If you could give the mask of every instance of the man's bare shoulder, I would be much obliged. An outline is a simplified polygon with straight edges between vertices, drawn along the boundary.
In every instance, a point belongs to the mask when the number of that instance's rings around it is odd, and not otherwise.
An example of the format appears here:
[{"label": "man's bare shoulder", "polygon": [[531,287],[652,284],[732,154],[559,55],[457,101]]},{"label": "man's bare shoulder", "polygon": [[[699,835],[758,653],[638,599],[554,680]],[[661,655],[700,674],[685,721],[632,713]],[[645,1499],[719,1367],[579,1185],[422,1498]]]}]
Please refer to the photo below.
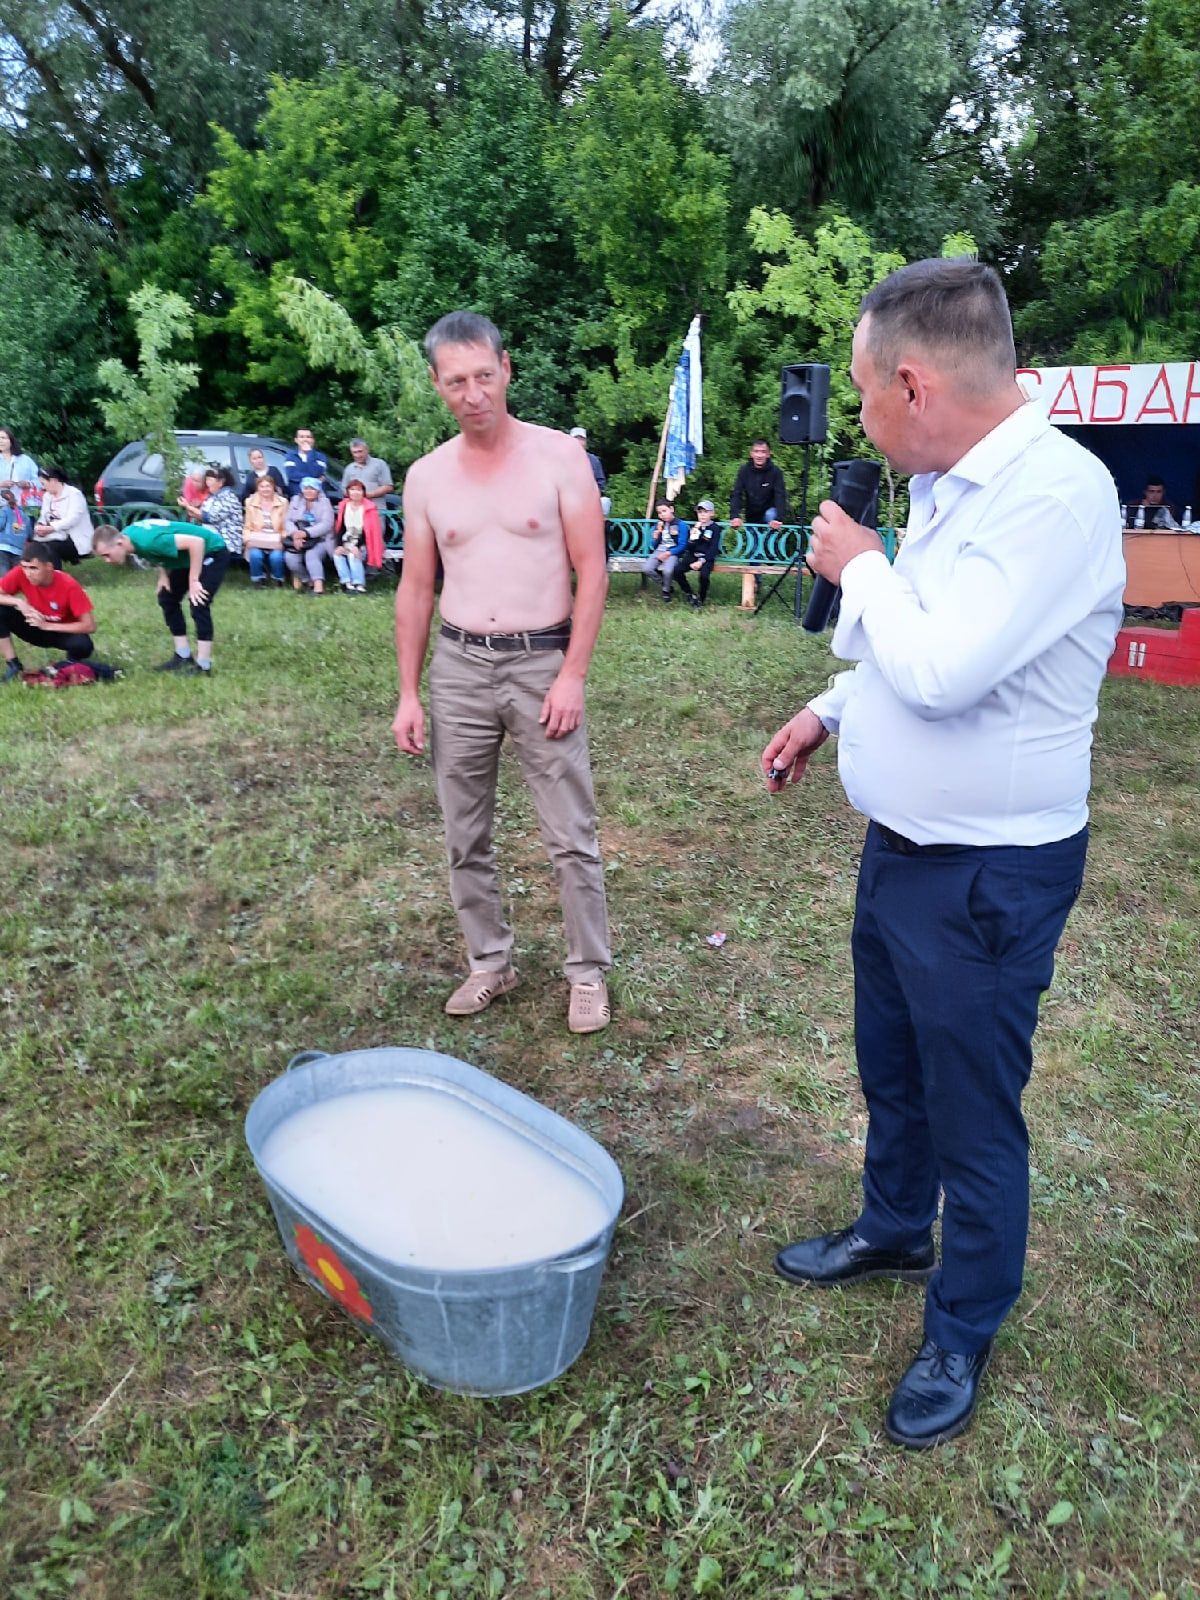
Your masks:
[{"label": "man's bare shoulder", "polygon": [[421,487],[424,483],[437,475],[439,471],[452,464],[458,453],[461,443],[460,438],[456,436],[438,445],[431,451],[414,461],[407,470],[406,483],[409,487]]},{"label": "man's bare shoulder", "polygon": [[526,447],[544,455],[549,459],[558,460],[573,465],[580,454],[577,442],[559,430],[536,424],[520,422],[521,435]]}]

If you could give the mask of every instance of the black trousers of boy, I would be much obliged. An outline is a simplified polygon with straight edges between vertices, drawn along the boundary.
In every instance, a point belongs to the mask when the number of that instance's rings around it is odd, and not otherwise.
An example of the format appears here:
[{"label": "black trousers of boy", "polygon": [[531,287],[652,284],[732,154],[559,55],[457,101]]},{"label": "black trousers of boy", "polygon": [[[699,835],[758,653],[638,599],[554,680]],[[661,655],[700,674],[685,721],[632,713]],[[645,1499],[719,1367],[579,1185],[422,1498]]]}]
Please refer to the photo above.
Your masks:
[{"label": "black trousers of boy", "polygon": [[0,638],[16,638],[32,645],[58,651],[71,661],[82,661],[92,654],[94,648],[92,636],[86,633],[66,633],[52,632],[28,622],[14,607],[4,606],[0,608]]},{"label": "black trousers of boy", "polygon": [[[200,582],[208,594],[208,601],[201,605],[188,601],[198,641],[212,641],[213,627],[210,610],[211,602],[224,577],[231,558],[228,549],[207,554],[201,567]],[[190,585],[190,568],[167,569],[167,585],[157,591],[157,600],[162,610],[165,622],[173,638],[183,638],[187,635],[181,602],[187,597]]]},{"label": "black trousers of boy", "polygon": [[[713,567],[713,563],[705,561],[695,574],[698,580],[699,598],[699,603],[704,604],[707,599]],[[689,597],[693,599],[693,594],[688,581],[689,571],[681,563],[675,570],[675,580]]]}]

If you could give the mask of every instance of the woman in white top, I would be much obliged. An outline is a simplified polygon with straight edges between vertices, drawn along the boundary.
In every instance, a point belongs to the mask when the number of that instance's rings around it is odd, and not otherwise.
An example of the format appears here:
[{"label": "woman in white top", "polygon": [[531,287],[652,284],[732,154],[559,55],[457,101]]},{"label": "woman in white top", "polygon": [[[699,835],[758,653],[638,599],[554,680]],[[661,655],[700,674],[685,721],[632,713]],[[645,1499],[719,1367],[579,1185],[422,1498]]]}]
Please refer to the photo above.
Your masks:
[{"label": "woman in white top", "polygon": [[13,492],[17,505],[23,507],[36,506],[40,498],[40,490],[37,466],[33,459],[22,451],[19,439],[10,428],[0,426],[0,491],[8,489]]},{"label": "woman in white top", "polygon": [[52,465],[40,468],[39,477],[43,491],[41,515],[34,531],[34,538],[46,545],[57,568],[61,568],[63,559],[73,562],[92,551],[93,527],[84,496],[80,490],[69,482],[63,468]]},{"label": "woman in white top", "polygon": [[334,560],[343,593],[366,593],[365,580],[364,552],[369,524],[374,519],[374,527],[378,529],[378,510],[366,497],[363,480],[351,478],[346,485],[346,496],[338,508],[335,531],[337,542],[334,549]]}]

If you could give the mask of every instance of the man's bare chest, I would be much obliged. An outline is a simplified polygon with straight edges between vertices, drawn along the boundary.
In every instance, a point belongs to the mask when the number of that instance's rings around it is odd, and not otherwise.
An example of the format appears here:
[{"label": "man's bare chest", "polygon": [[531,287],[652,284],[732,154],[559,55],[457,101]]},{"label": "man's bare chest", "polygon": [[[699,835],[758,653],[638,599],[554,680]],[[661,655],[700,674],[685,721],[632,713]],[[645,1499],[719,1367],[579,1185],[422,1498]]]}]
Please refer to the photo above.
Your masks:
[{"label": "man's bare chest", "polygon": [[487,482],[452,481],[436,487],[429,499],[429,517],[439,546],[445,552],[499,539],[526,541],[535,544],[561,535],[557,492],[553,484],[500,473]]}]

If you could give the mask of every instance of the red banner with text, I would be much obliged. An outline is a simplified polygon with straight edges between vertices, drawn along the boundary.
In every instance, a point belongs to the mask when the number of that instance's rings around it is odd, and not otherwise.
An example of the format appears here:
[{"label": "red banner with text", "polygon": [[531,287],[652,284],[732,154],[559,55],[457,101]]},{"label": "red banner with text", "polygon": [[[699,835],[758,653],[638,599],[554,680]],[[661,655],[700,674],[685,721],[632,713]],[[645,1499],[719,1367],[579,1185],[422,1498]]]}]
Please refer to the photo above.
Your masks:
[{"label": "red banner with text", "polygon": [[1059,425],[1104,424],[1169,424],[1200,423],[1200,362],[1159,363],[1017,369],[1017,379],[1029,396],[1047,406],[1049,419]]}]

